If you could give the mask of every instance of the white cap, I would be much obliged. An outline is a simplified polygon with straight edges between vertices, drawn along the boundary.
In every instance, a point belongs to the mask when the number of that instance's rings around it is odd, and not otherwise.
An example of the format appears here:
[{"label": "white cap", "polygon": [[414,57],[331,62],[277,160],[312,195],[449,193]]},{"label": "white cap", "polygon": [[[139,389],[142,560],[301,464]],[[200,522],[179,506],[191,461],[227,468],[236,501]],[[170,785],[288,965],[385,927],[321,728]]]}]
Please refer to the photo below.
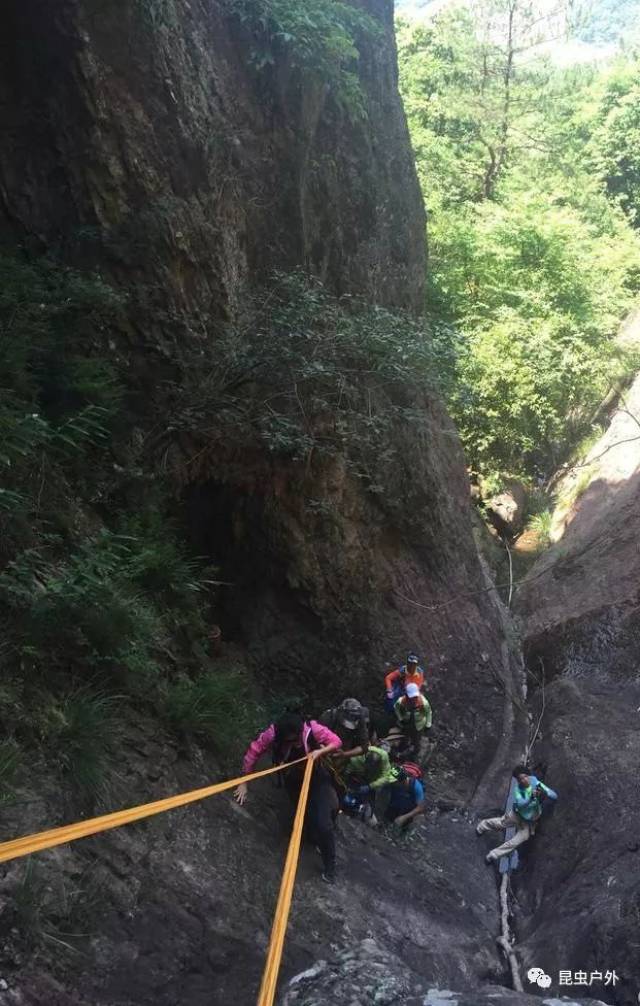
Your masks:
[{"label": "white cap", "polygon": [[419,696],[420,692],[418,685],[412,682],[406,686],[406,696],[409,698],[415,698]]}]

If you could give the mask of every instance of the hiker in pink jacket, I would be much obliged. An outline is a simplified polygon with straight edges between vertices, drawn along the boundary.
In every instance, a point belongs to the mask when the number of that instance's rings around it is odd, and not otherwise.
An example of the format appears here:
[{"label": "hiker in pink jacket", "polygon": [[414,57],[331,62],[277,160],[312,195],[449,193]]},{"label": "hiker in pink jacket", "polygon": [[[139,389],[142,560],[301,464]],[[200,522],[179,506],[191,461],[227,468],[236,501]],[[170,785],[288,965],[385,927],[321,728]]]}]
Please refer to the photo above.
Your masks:
[{"label": "hiker in pink jacket", "polygon": [[[271,750],[274,764],[289,763],[309,755],[317,762],[320,757],[341,748],[341,739],[329,729],[314,720],[307,721],[299,714],[287,713],[261,733],[250,745],[243,759],[243,773],[248,774],[252,772],[262,755]],[[321,763],[316,763],[313,771],[305,821],[309,836],[320,850],[323,861],[323,880],[330,884],[335,882],[335,848],[334,821],[339,805],[331,774]],[[305,764],[299,764],[284,772],[284,785],[292,802],[297,802]],[[247,796],[247,784],[241,783],[235,791],[235,798],[241,805],[245,803]]]}]

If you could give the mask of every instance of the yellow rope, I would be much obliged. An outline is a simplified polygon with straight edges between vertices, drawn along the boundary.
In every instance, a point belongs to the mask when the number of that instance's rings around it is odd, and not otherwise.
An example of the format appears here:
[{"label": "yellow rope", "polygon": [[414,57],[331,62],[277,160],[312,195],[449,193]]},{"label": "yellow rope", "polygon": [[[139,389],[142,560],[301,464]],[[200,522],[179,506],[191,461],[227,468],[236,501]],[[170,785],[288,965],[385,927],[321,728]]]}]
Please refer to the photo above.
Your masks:
[{"label": "yellow rope", "polygon": [[153,802],[5,842],[0,844],[0,863],[67,843],[173,809],[208,797],[261,777],[289,768],[306,760],[306,765],[276,907],[268,954],[257,1006],[273,1006],[299,857],[302,834],[314,760],[307,757],[296,761]]},{"label": "yellow rope", "polygon": [[289,915],[299,855],[305,813],[314,761],[309,759],[306,766],[287,854],[271,935],[268,954],[259,995],[257,1006],[273,1006]]},{"label": "yellow rope", "polygon": [[135,807],[119,811],[5,842],[0,844],[0,863],[47,849],[167,811],[208,797],[261,777],[283,770],[306,759],[302,758],[295,762],[277,766],[241,777]]}]

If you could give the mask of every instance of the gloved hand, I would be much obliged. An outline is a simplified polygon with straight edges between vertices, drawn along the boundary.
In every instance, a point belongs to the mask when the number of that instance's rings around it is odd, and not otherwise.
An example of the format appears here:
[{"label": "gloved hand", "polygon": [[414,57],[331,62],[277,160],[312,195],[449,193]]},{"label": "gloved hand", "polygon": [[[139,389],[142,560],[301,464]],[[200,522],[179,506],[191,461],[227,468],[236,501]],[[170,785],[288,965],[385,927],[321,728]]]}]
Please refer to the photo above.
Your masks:
[{"label": "gloved hand", "polygon": [[392,699],[394,694],[393,691],[394,690],[387,690],[386,695],[386,696],[388,699]]}]

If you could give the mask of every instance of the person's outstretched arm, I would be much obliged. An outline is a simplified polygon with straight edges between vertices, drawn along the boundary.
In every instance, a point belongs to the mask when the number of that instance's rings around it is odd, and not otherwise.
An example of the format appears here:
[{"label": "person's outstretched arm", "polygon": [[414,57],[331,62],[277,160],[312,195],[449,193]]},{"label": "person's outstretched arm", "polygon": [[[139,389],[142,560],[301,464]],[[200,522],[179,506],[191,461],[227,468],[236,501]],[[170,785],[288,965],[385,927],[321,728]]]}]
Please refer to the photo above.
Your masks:
[{"label": "person's outstretched arm", "polygon": [[338,735],[325,726],[312,719],[309,723],[314,740],[321,746],[317,749],[310,752],[310,756],[315,759],[322,756],[338,750],[342,747],[342,742]]},{"label": "person's outstretched arm", "polygon": [[[272,747],[275,739],[275,727],[272,723],[268,728],[252,741],[247,750],[243,759],[242,770],[244,775],[247,775],[254,771],[255,767],[262,755]],[[234,797],[241,806],[245,803],[247,796],[247,783],[241,783],[234,792]]]}]

